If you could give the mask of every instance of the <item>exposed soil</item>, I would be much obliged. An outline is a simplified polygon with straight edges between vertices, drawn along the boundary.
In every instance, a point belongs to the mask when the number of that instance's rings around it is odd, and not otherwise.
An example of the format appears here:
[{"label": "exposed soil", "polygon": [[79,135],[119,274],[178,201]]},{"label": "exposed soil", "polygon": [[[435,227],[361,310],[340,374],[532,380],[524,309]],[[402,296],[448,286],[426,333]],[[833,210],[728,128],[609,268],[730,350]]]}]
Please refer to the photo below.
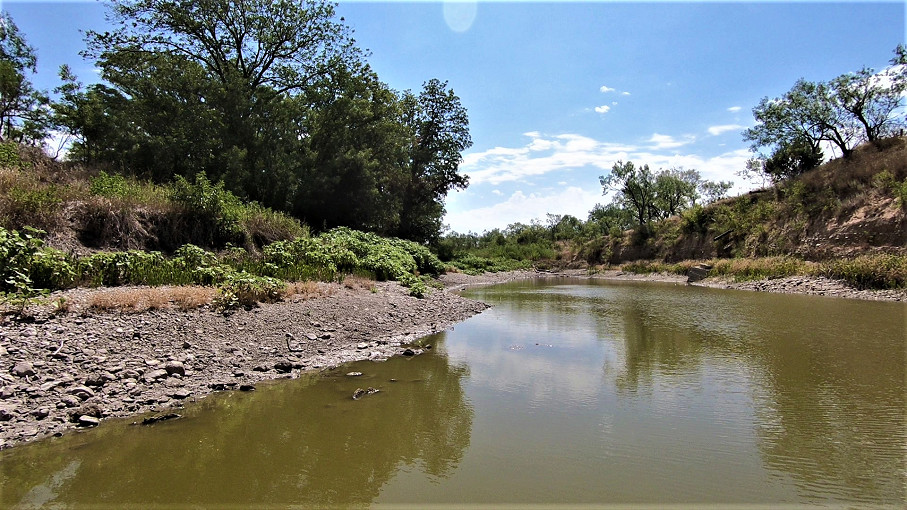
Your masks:
[{"label": "exposed soil", "polygon": [[[57,316],[42,314],[32,323],[15,322],[8,318],[0,324],[0,450],[80,426],[96,426],[106,418],[177,412],[183,404],[221,390],[251,390],[261,380],[298,377],[301,372],[328,369],[347,362],[368,359],[380,361],[395,355],[419,355],[424,349],[417,340],[485,310],[489,305],[460,297],[454,291],[473,285],[501,283],[518,279],[565,276],[628,280],[686,282],[685,276],[666,274],[641,275],[610,270],[590,275],[586,270],[571,270],[555,273],[523,271],[472,276],[448,273],[440,278],[446,290],[435,289],[424,299],[411,298],[405,289],[392,282],[375,283],[374,290],[323,283],[321,297],[291,300],[224,315],[205,308],[192,311],[160,310],[137,313],[94,313],[86,309]],[[862,291],[825,278],[794,277],[756,282],[734,283],[711,278],[696,285],[760,291],[813,294],[850,298],[907,301],[907,291]],[[93,290],[72,290],[68,298],[77,303]]]}]

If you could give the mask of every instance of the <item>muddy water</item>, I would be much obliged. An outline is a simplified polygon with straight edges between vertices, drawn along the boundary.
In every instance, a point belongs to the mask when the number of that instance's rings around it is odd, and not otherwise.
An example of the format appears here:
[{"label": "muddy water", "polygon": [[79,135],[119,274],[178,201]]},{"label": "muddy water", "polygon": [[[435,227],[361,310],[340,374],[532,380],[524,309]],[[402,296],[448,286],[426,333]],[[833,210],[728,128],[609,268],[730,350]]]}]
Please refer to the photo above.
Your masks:
[{"label": "muddy water", "polygon": [[[265,386],[255,392],[218,394],[182,411],[184,418],[147,427],[107,421],[100,428],[0,453],[0,507],[245,506],[344,506],[493,503],[583,504],[658,503],[860,504],[902,506],[907,498],[907,432],[905,370],[907,304],[729,291],[670,285],[559,279],[521,282],[471,290],[468,294],[496,306],[442,334],[422,340],[435,347],[422,357],[351,365],[340,370]],[[356,387],[381,390],[355,401],[350,398]]]}]

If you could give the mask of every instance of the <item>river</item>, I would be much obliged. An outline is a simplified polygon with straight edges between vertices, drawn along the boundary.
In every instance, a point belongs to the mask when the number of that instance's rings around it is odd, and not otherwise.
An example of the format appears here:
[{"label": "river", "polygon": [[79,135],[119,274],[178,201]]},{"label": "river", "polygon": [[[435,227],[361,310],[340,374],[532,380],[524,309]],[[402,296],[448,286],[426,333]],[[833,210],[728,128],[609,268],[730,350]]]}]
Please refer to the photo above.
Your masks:
[{"label": "river", "polygon": [[[523,281],[468,290],[464,294],[495,306],[445,332],[421,340],[432,347],[423,356],[353,364],[333,371],[260,386],[255,393],[220,393],[185,408],[182,419],[148,426],[131,425],[132,420],[107,420],[101,427],[0,452],[0,507],[9,508],[151,507],[339,506],[508,504],[683,504],[904,505],[907,500],[906,304],[711,289],[681,285],[563,278]],[[353,401],[353,391],[369,386],[380,391]]]}]

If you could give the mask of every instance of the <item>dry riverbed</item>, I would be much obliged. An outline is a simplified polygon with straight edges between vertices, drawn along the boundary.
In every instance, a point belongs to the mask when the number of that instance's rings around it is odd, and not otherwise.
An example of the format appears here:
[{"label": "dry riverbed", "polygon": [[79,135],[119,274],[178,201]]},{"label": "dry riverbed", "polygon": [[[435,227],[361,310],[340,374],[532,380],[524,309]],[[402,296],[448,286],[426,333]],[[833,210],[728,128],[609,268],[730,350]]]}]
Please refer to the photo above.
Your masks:
[{"label": "dry riverbed", "polygon": [[[110,417],[142,416],[136,421],[177,413],[183,404],[220,390],[253,390],[257,381],[296,377],[303,371],[315,371],[362,359],[383,360],[395,355],[419,355],[423,350],[416,340],[446,328],[486,309],[487,304],[463,298],[453,292],[471,285],[492,284],[527,278],[564,276],[685,283],[687,277],[667,274],[641,275],[610,270],[591,275],[583,269],[554,273],[522,271],[471,276],[450,273],[440,278],[446,289],[433,289],[425,299],[410,298],[407,291],[392,281],[354,288],[323,283],[316,297],[291,299],[225,315],[205,308],[192,311],[160,310],[131,313],[94,312],[78,308],[63,315],[39,314],[35,322],[16,322],[7,317],[0,325],[0,450],[74,428],[95,426]],[[760,291],[814,294],[850,298],[907,301],[907,291],[861,291],[832,280],[810,277],[794,277],[739,284],[710,278],[696,285]],[[74,303],[92,291],[81,289],[69,294]]]}]

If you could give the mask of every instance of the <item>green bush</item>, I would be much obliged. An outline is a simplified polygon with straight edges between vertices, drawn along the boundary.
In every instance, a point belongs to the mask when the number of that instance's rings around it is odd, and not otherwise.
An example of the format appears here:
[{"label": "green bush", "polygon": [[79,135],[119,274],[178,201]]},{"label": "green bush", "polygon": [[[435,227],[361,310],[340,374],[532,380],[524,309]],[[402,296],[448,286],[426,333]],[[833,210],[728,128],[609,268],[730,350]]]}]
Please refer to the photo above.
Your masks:
[{"label": "green bush", "polygon": [[241,306],[254,306],[260,302],[275,302],[280,300],[285,292],[286,286],[285,282],[276,278],[257,276],[244,272],[230,273],[218,287],[218,291],[213,303],[216,308],[227,310],[237,308]]}]

